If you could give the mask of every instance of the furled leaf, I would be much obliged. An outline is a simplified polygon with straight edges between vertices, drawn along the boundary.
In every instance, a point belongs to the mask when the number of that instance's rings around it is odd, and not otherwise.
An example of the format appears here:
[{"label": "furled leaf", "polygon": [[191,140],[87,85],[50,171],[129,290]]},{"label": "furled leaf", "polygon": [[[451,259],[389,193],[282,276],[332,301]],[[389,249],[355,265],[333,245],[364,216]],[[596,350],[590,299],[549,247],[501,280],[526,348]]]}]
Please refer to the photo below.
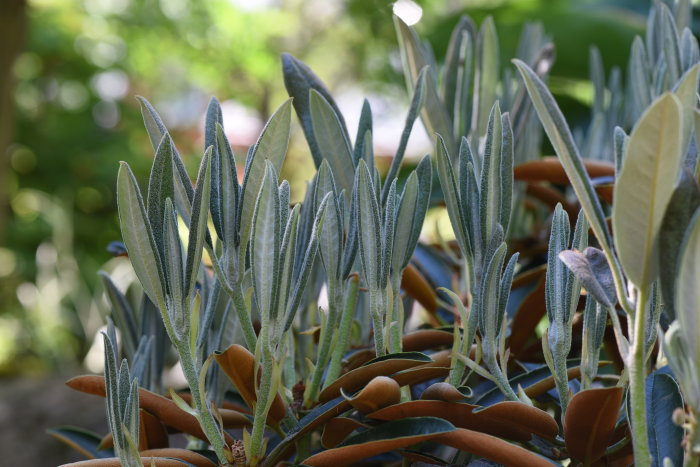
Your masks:
[{"label": "furled leaf", "polygon": [[[250,351],[239,345],[233,344],[221,353],[216,353],[215,358],[217,362],[234,385],[243,399],[247,403],[250,408],[253,408],[257,399],[255,383],[256,379],[256,373],[260,377],[259,365],[255,362],[255,357]],[[286,409],[281,396],[277,393],[268,414],[268,419],[278,422],[284,417]]]},{"label": "furled leaf", "polygon": [[602,251],[592,247],[588,247],[582,252],[571,250],[566,250],[559,253],[559,257],[574,274],[578,279],[586,290],[600,303],[608,307],[613,306],[616,302],[616,296],[612,274],[606,259]]},{"label": "furled leaf", "polygon": [[613,227],[617,251],[622,265],[626,274],[633,283],[639,287],[647,287],[654,278],[657,268],[657,260],[656,251],[658,244],[657,236],[666,207],[671,197],[682,159],[681,147],[682,109],[678,100],[672,93],[666,93],[655,101],[643,115],[631,134],[621,172],[615,185],[613,212]]},{"label": "furled leaf", "polygon": [[434,438],[441,434],[450,432],[455,429],[453,425],[443,420],[432,417],[418,417],[392,421],[369,429],[363,432],[350,437],[335,448],[323,451],[304,460],[302,464],[312,466],[324,466],[333,465],[338,467],[349,465],[366,458],[405,447]]},{"label": "furled leaf", "polygon": [[591,389],[579,392],[572,397],[567,409],[564,422],[564,432],[567,449],[573,458],[582,462],[589,464],[599,459],[604,455],[613,435],[624,391],[623,387],[608,387]]},{"label": "furled leaf", "polygon": [[397,372],[428,363],[432,362],[431,358],[424,354],[413,352],[404,352],[406,353],[390,354],[374,360],[362,366],[343,375],[322,391],[318,398],[320,402],[326,402],[340,395],[341,389],[347,393],[352,392],[362,387],[375,377],[380,376],[389,376]]},{"label": "furled leaf", "polygon": [[382,408],[388,406],[398,403],[401,398],[401,392],[398,383],[394,380],[385,376],[378,376],[370,380],[364,388],[360,392],[348,399],[353,408],[364,414],[370,413]]}]

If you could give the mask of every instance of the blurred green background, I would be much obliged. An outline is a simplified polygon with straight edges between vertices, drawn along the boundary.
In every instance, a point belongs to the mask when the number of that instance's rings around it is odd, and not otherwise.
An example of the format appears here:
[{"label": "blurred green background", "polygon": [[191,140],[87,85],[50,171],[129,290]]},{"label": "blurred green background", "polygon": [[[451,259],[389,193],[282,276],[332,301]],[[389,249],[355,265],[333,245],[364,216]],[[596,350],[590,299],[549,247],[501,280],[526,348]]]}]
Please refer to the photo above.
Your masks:
[{"label": "blurred green background", "polygon": [[[309,64],[335,94],[353,132],[364,94],[371,97],[378,128],[377,155],[391,155],[400,134],[408,102],[392,20],[393,1],[377,0],[1,0],[0,5],[0,281],[0,375],[64,373],[84,361],[96,330],[102,325],[96,271],[111,259],[105,245],[120,238],[114,195],[118,161],[127,160],[143,184],[153,156],[134,95],[145,95],[163,115],[192,173],[203,148],[202,121],[208,100],[212,94],[222,100],[227,126],[239,158],[254,141],[267,117],[286,97],[278,55],[287,51]],[[479,22],[488,14],[495,16],[504,63],[513,54],[524,22],[540,20],[556,45],[557,58],[550,82],[572,124],[587,116],[592,92],[587,80],[589,46],[598,45],[608,71],[613,66],[625,67],[632,38],[643,30],[649,0],[478,0],[448,1],[415,0],[414,10],[423,13],[415,28],[432,43],[437,57],[444,56],[451,28],[465,12]],[[303,197],[304,181],[311,177],[312,163],[296,120],[294,139],[284,175],[292,181],[294,199]],[[416,128],[409,154],[417,157],[430,149],[424,129]]]}]

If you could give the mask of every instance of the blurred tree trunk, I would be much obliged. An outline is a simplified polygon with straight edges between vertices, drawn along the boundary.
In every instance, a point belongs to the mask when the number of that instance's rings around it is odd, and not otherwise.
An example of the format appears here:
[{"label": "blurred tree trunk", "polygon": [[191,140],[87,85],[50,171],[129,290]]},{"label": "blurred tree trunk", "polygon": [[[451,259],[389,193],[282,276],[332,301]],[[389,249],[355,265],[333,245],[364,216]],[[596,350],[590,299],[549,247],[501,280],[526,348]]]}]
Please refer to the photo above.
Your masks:
[{"label": "blurred tree trunk", "polygon": [[14,91],[13,65],[22,48],[26,32],[27,6],[26,0],[0,0],[0,245],[4,244],[7,225],[9,215],[8,208],[8,184],[9,158],[8,149],[13,140],[14,126]]}]

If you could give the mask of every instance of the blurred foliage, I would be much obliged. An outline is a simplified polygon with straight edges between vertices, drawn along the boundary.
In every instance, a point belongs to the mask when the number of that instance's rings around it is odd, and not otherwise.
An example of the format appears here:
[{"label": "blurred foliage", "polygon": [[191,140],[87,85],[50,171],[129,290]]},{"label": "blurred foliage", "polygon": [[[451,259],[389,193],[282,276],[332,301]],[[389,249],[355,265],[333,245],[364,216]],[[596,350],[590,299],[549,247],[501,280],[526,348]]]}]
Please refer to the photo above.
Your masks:
[{"label": "blurred foliage", "polygon": [[[92,297],[98,296],[96,272],[110,257],[105,248],[110,241],[120,240],[114,196],[117,161],[127,159],[140,180],[144,181],[153,156],[134,95],[145,95],[163,115],[192,174],[203,145],[202,120],[210,94],[221,99],[238,156],[243,155],[269,115],[285,97],[278,54],[287,51],[307,62],[339,96],[359,87],[361,93],[375,93],[400,102],[402,110],[408,105],[391,15],[393,2],[385,0],[207,0],[32,0],[28,2],[29,28],[24,50],[14,65],[16,118],[14,141],[6,151],[11,173],[6,187],[10,202],[10,223],[4,225],[6,244],[0,247],[0,373],[47,369],[82,360],[101,321]],[[589,46],[598,45],[607,69],[625,65],[632,37],[643,29],[647,1],[481,0],[459,2],[420,0],[424,18],[416,27],[436,48],[436,57],[444,56],[449,33],[464,10],[479,22],[490,13],[498,25],[503,57],[512,56],[524,21],[540,20],[558,48],[552,83],[573,126],[587,113],[592,91],[587,79]],[[303,197],[303,181],[311,178],[313,166],[298,126],[284,176],[292,181],[294,198]],[[339,105],[361,106],[351,96]],[[402,122],[403,110],[396,117]]]}]

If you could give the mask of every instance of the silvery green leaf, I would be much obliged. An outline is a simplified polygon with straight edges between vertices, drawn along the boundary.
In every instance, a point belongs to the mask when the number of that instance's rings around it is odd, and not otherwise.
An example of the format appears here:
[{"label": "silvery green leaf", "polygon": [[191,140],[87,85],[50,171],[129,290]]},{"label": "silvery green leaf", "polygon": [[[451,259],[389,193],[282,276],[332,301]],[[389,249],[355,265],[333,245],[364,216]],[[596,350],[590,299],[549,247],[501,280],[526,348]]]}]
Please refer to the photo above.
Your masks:
[{"label": "silvery green leaf", "polygon": [[408,142],[414,123],[417,118],[423,104],[425,97],[426,78],[429,71],[428,68],[423,68],[420,72],[415,85],[412,99],[403,130],[397,151],[393,159],[386,177],[384,186],[382,192],[382,203],[386,203],[389,188],[393,179],[398,175]]},{"label": "silvery green leaf", "polygon": [[[436,69],[431,67],[426,77],[424,103],[421,113],[421,118],[429,135],[439,134],[444,136],[447,149],[451,154],[456,152],[452,123],[445,107],[438,94],[437,85]],[[420,71],[426,66],[431,66],[431,56],[427,52],[414,30],[400,19],[394,15],[394,22],[400,47],[407,89],[412,89],[417,81]]]},{"label": "silvery green leaf", "polygon": [[611,271],[603,252],[593,247],[588,247],[582,252],[575,250],[565,250],[559,253],[559,259],[570,269],[590,295],[594,297],[596,301],[607,307],[613,307],[617,300]]},{"label": "silvery green leaf", "polygon": [[668,7],[662,3],[658,3],[662,17],[663,39],[663,51],[666,63],[668,67],[669,77],[671,84],[676,83],[682,74],[678,29],[677,31],[675,20],[672,13]]},{"label": "silvery green leaf", "polygon": [[182,330],[188,325],[188,321],[183,315],[185,307],[184,297],[185,289],[185,279],[183,267],[182,246],[179,237],[176,214],[170,198],[167,197],[164,215],[164,231],[165,259],[164,264],[169,285],[168,310],[176,331]]},{"label": "silvery green leaf", "polygon": [[545,298],[546,307],[550,323],[557,321],[564,323],[568,322],[568,301],[566,296],[568,283],[569,272],[565,264],[559,260],[558,254],[567,249],[570,237],[570,227],[568,214],[563,209],[559,202],[556,207],[553,215],[547,255],[546,287]]},{"label": "silvery green leaf", "polygon": [[700,211],[696,211],[689,224],[681,247],[675,292],[675,308],[677,319],[680,324],[680,331],[686,346],[688,346],[688,353],[695,363],[700,357],[700,317],[697,312],[700,307],[700,267]]},{"label": "silvery green leaf", "polygon": [[[284,318],[285,316],[289,295],[293,285],[293,269],[296,258],[296,254],[295,245],[299,219],[300,205],[296,204],[292,210],[285,228],[280,251],[280,262],[278,302],[276,316]],[[285,321],[279,320],[277,325],[281,326]],[[281,335],[277,329],[276,331],[277,336]]]},{"label": "silvery green leaf", "polygon": [[221,108],[218,100],[212,96],[208,106],[205,121],[204,150],[212,146],[212,154],[211,195],[210,197],[211,205],[210,209],[214,226],[219,238],[223,239],[222,226],[222,222],[221,218],[223,214],[220,187],[221,183],[220,166],[219,142],[219,138],[217,134],[217,127],[223,125],[223,118]]},{"label": "silvery green leaf", "polygon": [[277,185],[277,176],[271,163],[266,161],[265,172],[259,192],[253,218],[253,229],[251,239],[251,264],[253,284],[256,301],[261,313],[263,326],[274,312],[279,283],[279,261],[281,238],[279,219],[280,208]]},{"label": "silvery green leaf", "polygon": [[[568,310],[568,323],[571,323],[579,302],[581,289],[581,285],[574,273],[568,272],[567,276],[566,303]],[[581,251],[588,245],[588,231],[589,227],[582,209],[578,214],[572,238],[571,248]]]},{"label": "silvery green leaf", "polygon": [[375,190],[366,164],[361,160],[358,165],[355,181],[354,193],[356,198],[356,205],[357,231],[360,257],[366,283],[371,287],[381,287],[381,281],[383,252],[381,247],[382,243],[382,234],[381,219]]},{"label": "silvery green leaf", "polygon": [[359,247],[358,230],[357,205],[357,198],[353,192],[350,196],[350,207],[346,217],[349,218],[347,235],[343,252],[342,265],[342,277],[347,278],[351,272],[354,264]]},{"label": "silvery green leaf", "polygon": [[582,389],[590,388],[590,384],[596,376],[598,367],[600,348],[602,346],[607,319],[607,309],[598,301],[593,299],[592,296],[588,296],[583,314],[583,337],[581,361],[582,379]]},{"label": "silvery green leaf", "polygon": [[247,244],[250,238],[253,221],[253,216],[261,184],[265,173],[266,161],[270,162],[275,169],[279,173],[286,154],[290,132],[292,100],[288,99],[272,115],[263,129],[261,135],[247,158],[238,218],[240,240],[238,265],[244,265],[246,256]]},{"label": "silvery green leaf", "polygon": [[134,270],[147,296],[162,309],[165,304],[164,290],[165,276],[158,253],[157,245],[153,236],[153,232],[147,217],[141,194],[133,174],[126,163],[122,162],[120,166],[117,183],[117,201],[122,235]]},{"label": "silvery green leaf", "polygon": [[319,246],[321,258],[330,281],[341,280],[341,264],[343,248],[342,240],[344,235],[343,224],[343,218],[337,198],[337,193],[332,171],[326,159],[321,164],[317,174],[315,186],[315,206],[317,210],[322,201],[328,193],[332,194],[325,212],[323,227],[319,237]]},{"label": "silvery green leaf", "polygon": [[207,226],[210,201],[211,187],[211,147],[204,155],[201,162],[197,179],[197,186],[195,192],[191,211],[192,215],[189,227],[188,247],[187,249],[185,273],[185,296],[186,300],[192,297],[199,272],[201,263],[202,251],[208,230]]},{"label": "silvery green leaf", "polygon": [[486,243],[491,237],[496,224],[499,223],[502,191],[500,187],[501,177],[501,153],[502,133],[500,106],[497,100],[491,109],[486,130],[486,142],[482,164],[480,184],[480,222],[482,243]]},{"label": "silvery green leaf", "polygon": [[[194,196],[194,189],[190,180],[183,162],[174,144],[172,144],[173,161],[176,174],[174,177],[174,186],[175,196],[174,201],[183,219],[187,224],[190,221],[192,200]],[[152,105],[144,97],[136,96],[141,106],[141,111],[148,134],[154,150],[156,150],[160,141],[168,132],[160,117]]]},{"label": "silvery green leaf", "polygon": [[100,270],[97,274],[101,277],[108,298],[111,305],[111,311],[110,315],[114,321],[122,336],[122,341],[126,354],[130,356],[134,355],[138,344],[138,335],[134,312],[125,295],[120,291],[107,272]]},{"label": "silvery green leaf", "polygon": [[681,144],[682,111],[680,103],[673,93],[665,93],[652,104],[639,121],[632,132],[624,160],[623,166],[614,188],[613,228],[618,256],[628,278],[638,287],[646,287],[654,279],[658,264],[656,254],[658,244],[657,235],[664,213],[672,194],[675,181],[682,161]]},{"label": "silvery green leaf", "polygon": [[458,165],[459,175],[459,189],[463,221],[466,222],[464,229],[467,231],[467,239],[470,243],[468,247],[469,256],[472,256],[477,265],[481,263],[482,250],[484,245],[481,234],[480,205],[480,187],[477,181],[477,176],[475,168],[473,164],[474,159],[471,152],[470,145],[467,139],[463,137],[461,141]]},{"label": "silvery green leaf", "polygon": [[163,217],[166,197],[173,199],[174,195],[172,162],[173,158],[172,151],[172,143],[169,135],[166,132],[163,136],[157,148],[150,175],[147,198],[147,206],[148,218],[153,231],[153,235],[162,261],[165,259],[164,255],[163,232],[164,234]]},{"label": "silvery green leaf", "polygon": [[294,108],[299,118],[316,167],[319,167],[323,157],[314,135],[310,106],[310,89],[314,90],[321,94],[330,105],[339,120],[341,127],[346,139],[349,140],[349,135],[341,112],[326,87],[307,65],[289,54],[282,53],[282,64],[285,86],[289,94],[293,99]]},{"label": "silvery green leaf", "polygon": [[496,91],[499,80],[499,43],[494,21],[489,15],[482,23],[477,39],[473,102],[472,125],[472,133],[478,138],[486,134],[489,118],[489,111],[496,100]]},{"label": "silvery green leaf", "polygon": [[500,165],[499,169],[500,175],[500,194],[499,198],[500,202],[498,219],[503,229],[507,234],[509,227],[512,207],[513,187],[513,161],[514,157],[513,136],[509,114],[505,112],[501,117],[502,138],[501,145]]},{"label": "silvery green leaf", "polygon": [[455,136],[467,134],[471,124],[471,110],[470,106],[471,86],[471,80],[476,32],[476,28],[472,20],[464,14],[452,32],[446,55],[442,81],[442,98],[453,122]]},{"label": "silvery green leaf", "polygon": [[411,230],[411,239],[408,244],[408,250],[407,248],[403,268],[407,265],[418,242],[421,231],[427,211],[429,206],[432,189],[432,182],[433,178],[432,163],[430,155],[426,155],[420,161],[415,171],[418,178],[418,196],[414,218],[413,226]]},{"label": "silvery green leaf", "polygon": [[499,286],[499,301],[496,327],[499,331],[503,324],[503,320],[506,313],[507,306],[510,295],[513,277],[515,269],[520,254],[516,252],[510,258],[502,275]]},{"label": "silvery green leaf", "polygon": [[589,75],[594,88],[594,100],[592,110],[594,114],[603,112],[604,108],[604,102],[606,86],[605,79],[605,74],[601,55],[599,49],[595,46],[591,46],[589,50]]},{"label": "silvery green leaf", "polygon": [[312,230],[309,239],[308,245],[305,250],[299,273],[295,277],[294,288],[287,307],[284,327],[283,330],[286,331],[290,328],[292,324],[307,285],[310,274],[312,270],[318,247],[320,232],[322,231],[325,214],[328,204],[332,198],[332,194],[328,193],[321,202],[315,216]]},{"label": "silvery green leaf", "polygon": [[700,52],[697,40],[691,30],[687,28],[684,28],[681,37],[681,53],[682,69],[685,71],[689,69],[700,60]]},{"label": "silvery green leaf", "polygon": [[697,93],[698,89],[698,77],[700,70],[700,64],[696,64],[684,74],[678,83],[674,88],[674,92],[680,102],[682,109],[682,137],[681,152],[684,157],[687,153],[693,133],[694,121],[694,116],[698,101]]},{"label": "silvery green leaf", "polygon": [[462,253],[472,255],[469,247],[470,243],[463,214],[464,210],[460,198],[456,179],[453,171],[452,164],[447,148],[443,139],[440,135],[437,135],[436,146],[436,155],[438,175],[443,192],[450,220],[459,246]]},{"label": "silvery green leaf", "polygon": [[500,331],[499,323],[502,323],[502,316],[499,316],[501,298],[500,289],[500,279],[507,248],[505,243],[501,243],[495,250],[489,260],[480,287],[479,293],[475,300],[475,305],[478,300],[479,328],[486,341],[495,342],[496,337]]},{"label": "silvery green leaf", "polygon": [[682,240],[687,229],[691,218],[700,206],[700,187],[688,169],[682,169],[679,183],[675,188],[665,212],[659,232],[659,279],[665,306],[665,314],[671,322],[675,317],[675,284],[678,279],[677,270]]},{"label": "silvery green leaf", "polygon": [[[355,166],[358,162],[366,154],[371,151],[371,147],[366,148],[366,136],[367,132],[372,133],[373,129],[373,123],[371,106],[368,100],[364,99],[359,122],[355,141],[353,157]],[[369,160],[365,159],[366,163],[370,164]],[[370,145],[371,143],[371,135],[370,137]]]},{"label": "silvery green leaf", "polygon": [[393,251],[391,256],[392,274],[399,274],[406,266],[412,252],[408,252],[412,238],[412,233],[414,218],[417,214],[418,190],[418,178],[414,170],[409,176],[404,186],[396,216],[396,222],[393,243]]},{"label": "silvery green leaf", "polygon": [[523,77],[534,106],[549,138],[564,168],[596,237],[601,245],[608,249],[612,242],[603,211],[588,175],[584,168],[580,154],[575,144],[569,128],[556,102],[544,83],[525,63],[517,59],[513,61]]},{"label": "silvery green leaf", "polygon": [[664,344],[663,348],[673,372],[677,377],[687,404],[696,411],[700,408],[700,376],[698,373],[694,352],[695,348],[690,346],[696,342],[692,341],[689,344],[685,339],[689,333],[682,331],[682,323],[677,320],[670,325],[664,336]]},{"label": "silvery green leaf", "polygon": [[615,170],[616,175],[618,175],[622,168],[623,160],[625,151],[625,147],[629,140],[629,137],[621,127],[616,126],[614,132],[614,148]]},{"label": "silvery green leaf", "polygon": [[[216,230],[228,249],[238,244],[238,215],[240,190],[235,159],[229,142],[221,125],[216,124],[217,152],[212,154],[212,186],[218,182],[217,194],[219,199],[213,199],[214,194],[212,191],[212,206],[217,205],[212,211],[219,210],[219,226]],[[214,177],[215,170],[214,159],[219,173]]]},{"label": "silvery green leaf", "polygon": [[650,60],[650,62],[656,62],[662,53],[663,46],[662,31],[662,16],[655,2],[651,7],[647,20],[645,40],[646,50]]},{"label": "silvery green leaf", "polygon": [[280,232],[284,231],[286,225],[290,214],[291,214],[290,205],[290,196],[291,196],[289,183],[288,180],[282,180],[278,188],[278,195],[280,202]]},{"label": "silvery green leaf", "polygon": [[352,189],[355,169],[354,160],[349,141],[337,113],[323,95],[312,88],[309,97],[309,104],[314,135],[321,157],[328,161],[340,189],[344,189],[348,192]]},{"label": "silvery green leaf", "polygon": [[397,201],[396,186],[397,180],[394,179],[389,190],[384,211],[382,234],[382,241],[381,245],[383,258],[382,259],[381,285],[382,289],[386,288],[389,275],[393,273],[398,274],[398,271],[391,271],[393,246],[396,222],[396,205]]}]

